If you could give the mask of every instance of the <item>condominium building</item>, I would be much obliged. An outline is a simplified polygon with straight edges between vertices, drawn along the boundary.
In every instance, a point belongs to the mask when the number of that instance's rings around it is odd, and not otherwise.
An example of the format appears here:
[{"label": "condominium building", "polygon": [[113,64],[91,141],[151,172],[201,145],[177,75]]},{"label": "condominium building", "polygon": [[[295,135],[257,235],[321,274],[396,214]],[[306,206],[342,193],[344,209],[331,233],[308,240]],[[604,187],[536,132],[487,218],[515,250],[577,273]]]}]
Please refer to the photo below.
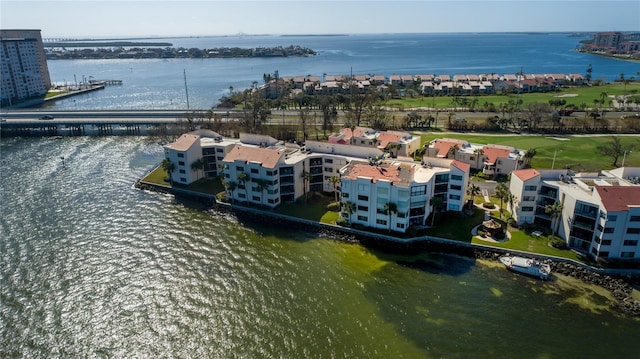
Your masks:
[{"label": "condominium building", "polygon": [[443,138],[434,140],[429,144],[425,156],[429,157],[454,159],[469,164],[473,169],[480,170],[486,175],[490,176],[503,174],[506,175],[517,169],[522,168],[525,151],[519,150],[510,146],[491,144],[483,145],[471,144],[464,140]]},{"label": "condominium building", "polygon": [[[589,255],[593,258],[636,259],[640,258],[640,168],[626,167],[600,173],[573,173],[567,170],[546,170],[526,169],[513,172],[510,183],[510,191],[516,198],[509,209],[518,224],[531,223],[550,228],[566,241],[568,246]],[[562,212],[553,218],[544,209],[557,202],[562,206]]]},{"label": "condominium building", "polygon": [[393,157],[411,157],[420,147],[420,137],[412,135],[406,132],[396,131],[378,131],[371,128],[361,127],[356,127],[352,130],[351,128],[344,128],[339,133],[330,135],[328,139],[328,143],[347,144],[357,146],[377,148],[388,153]]},{"label": "condominium building", "polygon": [[2,46],[0,55],[1,59],[1,104],[10,106],[27,99],[39,96],[44,96],[50,88],[51,83],[42,41],[40,30],[0,30],[0,42]]},{"label": "condominium building", "polygon": [[427,219],[437,209],[432,198],[437,197],[442,206],[439,210],[461,211],[464,205],[466,189],[469,181],[469,165],[459,161],[439,159],[427,164],[389,160],[352,161],[341,170],[341,200],[343,211],[341,215],[351,223],[359,224],[369,227],[404,232],[411,227],[428,226]]}]

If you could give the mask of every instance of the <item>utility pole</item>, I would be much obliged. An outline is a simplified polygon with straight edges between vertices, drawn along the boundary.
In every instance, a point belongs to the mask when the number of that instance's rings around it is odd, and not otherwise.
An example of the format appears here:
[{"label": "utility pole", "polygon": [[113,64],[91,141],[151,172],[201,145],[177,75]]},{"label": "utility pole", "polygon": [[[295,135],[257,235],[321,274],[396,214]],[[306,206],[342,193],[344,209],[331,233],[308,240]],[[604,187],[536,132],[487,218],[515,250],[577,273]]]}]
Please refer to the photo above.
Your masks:
[{"label": "utility pole", "polygon": [[185,86],[186,98],[187,106],[187,110],[188,112],[190,108],[189,101],[189,97],[187,83],[186,75],[186,71],[187,70],[183,69],[184,80]]}]

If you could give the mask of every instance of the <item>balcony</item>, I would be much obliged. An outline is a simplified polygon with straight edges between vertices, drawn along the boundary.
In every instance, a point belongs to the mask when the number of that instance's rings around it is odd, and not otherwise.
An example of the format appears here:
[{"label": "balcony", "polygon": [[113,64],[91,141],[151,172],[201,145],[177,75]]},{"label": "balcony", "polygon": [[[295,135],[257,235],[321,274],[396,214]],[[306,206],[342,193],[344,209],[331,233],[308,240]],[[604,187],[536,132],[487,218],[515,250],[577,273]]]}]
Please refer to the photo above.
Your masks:
[{"label": "balcony", "polygon": [[577,210],[573,213],[577,216],[580,216],[591,219],[597,219],[597,210],[595,209],[591,210],[586,210],[588,211],[582,210]]}]

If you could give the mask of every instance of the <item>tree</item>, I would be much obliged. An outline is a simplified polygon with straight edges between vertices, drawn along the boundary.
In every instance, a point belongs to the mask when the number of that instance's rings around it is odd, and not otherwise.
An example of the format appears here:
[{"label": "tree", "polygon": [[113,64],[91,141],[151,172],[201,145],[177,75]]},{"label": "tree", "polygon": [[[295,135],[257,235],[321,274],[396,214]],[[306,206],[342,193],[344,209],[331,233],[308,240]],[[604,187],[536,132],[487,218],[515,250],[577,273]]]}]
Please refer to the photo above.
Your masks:
[{"label": "tree", "polygon": [[530,148],[525,152],[524,157],[524,162],[525,166],[530,167],[531,167],[532,160],[534,156],[535,156],[537,152],[535,148]]},{"label": "tree", "polygon": [[593,69],[591,64],[589,64],[586,70],[585,78],[586,82],[591,82]]},{"label": "tree", "polygon": [[618,136],[614,136],[610,142],[599,145],[596,147],[596,151],[600,154],[604,156],[608,156],[613,158],[612,166],[617,167],[618,158],[626,152],[628,152],[634,149],[634,144],[625,145],[622,144],[620,139]]},{"label": "tree", "polygon": [[195,171],[199,171],[203,169],[204,167],[204,161],[200,157],[198,160],[194,161],[191,165],[191,169]]},{"label": "tree", "polygon": [[470,197],[470,208],[472,208],[473,204],[474,198],[481,193],[481,191],[480,187],[477,186],[471,183],[470,182],[468,189],[467,188],[467,193]]},{"label": "tree", "polygon": [[250,180],[249,175],[245,172],[240,172],[237,176],[238,182],[243,184],[245,191],[245,200],[248,200],[248,191],[246,187],[246,182],[248,182]]},{"label": "tree", "polygon": [[338,201],[337,194],[337,187],[341,182],[340,177],[336,175],[335,176],[331,176],[328,180],[329,183],[333,186],[334,196],[334,201],[336,202]]},{"label": "tree", "polygon": [[500,208],[499,213],[500,219],[502,216],[503,202],[508,199],[508,195],[510,194],[509,189],[506,185],[505,183],[500,183],[496,186],[495,191],[495,195],[499,200],[500,198]]},{"label": "tree", "polygon": [[237,183],[233,181],[226,181],[225,184],[228,191],[230,191],[231,197],[231,202],[233,202],[233,193],[234,191],[237,187]]},{"label": "tree", "polygon": [[452,158],[449,156],[452,156],[454,160],[457,152],[458,152],[459,148],[459,146],[457,145],[452,145],[449,149],[447,153],[447,158]]},{"label": "tree", "polygon": [[254,181],[256,184],[259,193],[260,191],[261,195],[261,204],[264,204],[264,198],[263,193],[265,189],[268,189],[270,182],[264,179],[258,178],[260,179],[254,179]]},{"label": "tree", "polygon": [[347,214],[349,222],[350,224],[351,222],[351,215],[355,212],[356,208],[355,204],[353,202],[347,201],[342,204],[342,211]]},{"label": "tree", "polygon": [[562,204],[556,201],[552,204],[546,205],[545,208],[545,213],[549,215],[552,222],[552,236],[554,236],[557,231],[557,228],[559,223],[559,219],[561,215],[563,208]]},{"label": "tree", "polygon": [[384,211],[388,216],[388,229],[390,232],[391,228],[391,213],[397,213],[397,205],[396,203],[388,202],[384,204]]},{"label": "tree", "polygon": [[436,213],[438,212],[444,203],[443,197],[435,196],[430,199],[430,204],[432,207],[432,212],[433,210],[432,216],[431,227],[435,226],[434,225]]},{"label": "tree", "polygon": [[480,169],[479,163],[480,159],[484,154],[484,150],[481,148],[476,148],[473,152],[476,156],[476,168],[479,169]]},{"label": "tree", "polygon": [[175,169],[175,165],[168,159],[166,158],[162,161],[161,166],[165,171],[168,174],[169,182],[172,183],[172,173]]}]

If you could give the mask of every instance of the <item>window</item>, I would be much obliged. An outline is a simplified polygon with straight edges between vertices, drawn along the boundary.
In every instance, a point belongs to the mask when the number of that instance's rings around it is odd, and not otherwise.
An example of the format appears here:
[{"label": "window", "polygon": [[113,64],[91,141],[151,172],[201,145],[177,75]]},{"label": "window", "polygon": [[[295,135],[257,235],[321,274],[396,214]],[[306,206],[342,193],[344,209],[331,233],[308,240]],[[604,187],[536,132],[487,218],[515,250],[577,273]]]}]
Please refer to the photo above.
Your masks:
[{"label": "window", "polygon": [[520,211],[525,212],[533,212],[534,208],[531,206],[527,206],[529,207],[522,207],[522,210]]},{"label": "window", "polygon": [[388,188],[380,187],[379,188],[378,186],[377,191],[378,196],[387,197],[388,195]]},{"label": "window", "polygon": [[327,172],[331,172],[334,170],[330,167],[324,167],[324,171]]},{"label": "window", "polygon": [[450,189],[453,190],[460,190],[463,188],[459,185],[450,185]]},{"label": "window", "polygon": [[623,245],[626,246],[637,246],[638,242],[638,240],[624,240]]},{"label": "window", "polygon": [[253,174],[258,174],[259,172],[259,170],[255,168],[253,168],[249,171]]},{"label": "window", "polygon": [[223,161],[223,157],[222,156],[218,156],[216,159],[219,161]]},{"label": "window", "polygon": [[436,182],[448,182],[449,178],[449,174],[440,174],[436,175]]},{"label": "window", "polygon": [[632,222],[640,222],[640,216],[636,215],[631,215],[629,221]]},{"label": "window", "polygon": [[607,246],[611,245],[612,241],[613,240],[602,240],[602,246]]},{"label": "window", "polygon": [[363,221],[367,222],[368,221],[368,217],[364,216],[362,216],[358,215],[357,218],[359,221]]},{"label": "window", "polygon": [[399,218],[404,218],[406,217],[406,213],[404,212],[399,212],[395,215]]},{"label": "window", "polygon": [[357,208],[358,211],[368,211],[368,207],[366,206],[358,205]]},{"label": "window", "polygon": [[180,174],[184,174],[187,172],[183,169],[180,169],[179,172]]},{"label": "window", "polygon": [[500,161],[499,159],[497,162],[498,165],[501,165],[502,163],[501,159]]},{"label": "window", "polygon": [[603,231],[603,233],[612,233],[614,232],[614,228],[612,227],[605,227]]},{"label": "window", "polygon": [[537,190],[537,186],[525,186],[524,190],[527,191],[535,191]]},{"label": "window", "polygon": [[411,196],[415,196],[424,195],[426,192],[426,186],[422,185],[424,186],[419,186],[411,187]]},{"label": "window", "polygon": [[368,201],[368,196],[362,195],[358,195],[358,200],[363,201]]},{"label": "window", "polygon": [[383,225],[387,225],[387,221],[382,219],[377,219],[376,222],[376,224]]},{"label": "window", "polygon": [[268,170],[267,172],[266,170],[266,175],[269,176],[273,176],[273,171]]},{"label": "window", "polygon": [[449,209],[452,210],[456,211],[460,210],[460,206],[456,204],[457,205],[452,204],[450,206],[449,204]]},{"label": "window", "polygon": [[535,201],[535,196],[523,196],[522,199],[523,202],[530,201]]},{"label": "window", "polygon": [[253,201],[259,201],[261,200],[259,196],[252,196]]},{"label": "window", "polygon": [[226,179],[230,178],[230,174],[229,173],[225,173],[225,178],[228,178]]},{"label": "window", "polygon": [[241,198],[246,198],[246,195],[243,193],[238,193],[238,197]]},{"label": "window", "polygon": [[633,258],[635,256],[635,252],[621,252],[621,256],[619,257],[624,258]]},{"label": "window", "polygon": [[462,181],[463,180],[463,176],[457,175],[451,175],[451,179],[454,180]]},{"label": "window", "polygon": [[369,192],[369,185],[367,184],[358,184],[358,192],[362,192],[367,193]]},{"label": "window", "polygon": [[640,228],[628,228],[626,232],[628,234],[640,234]]},{"label": "window", "polygon": [[449,197],[449,199],[456,200],[460,200],[460,196],[458,195],[450,194]]},{"label": "window", "polygon": [[333,163],[333,159],[327,158],[325,158],[324,161],[324,163],[329,163],[327,164]]},{"label": "window", "polygon": [[184,153],[177,153],[177,157],[180,158],[184,158]]},{"label": "window", "polygon": [[405,228],[405,224],[403,223],[397,223],[396,226],[398,228],[403,229]]},{"label": "window", "polygon": [[349,193],[344,192],[343,194],[342,192],[342,197],[345,198],[349,198]]},{"label": "window", "polygon": [[244,170],[245,169],[241,166],[236,166],[236,171],[243,172]]},{"label": "window", "polygon": [[178,165],[183,166],[185,165],[185,162],[184,161],[180,161],[179,160]]}]

